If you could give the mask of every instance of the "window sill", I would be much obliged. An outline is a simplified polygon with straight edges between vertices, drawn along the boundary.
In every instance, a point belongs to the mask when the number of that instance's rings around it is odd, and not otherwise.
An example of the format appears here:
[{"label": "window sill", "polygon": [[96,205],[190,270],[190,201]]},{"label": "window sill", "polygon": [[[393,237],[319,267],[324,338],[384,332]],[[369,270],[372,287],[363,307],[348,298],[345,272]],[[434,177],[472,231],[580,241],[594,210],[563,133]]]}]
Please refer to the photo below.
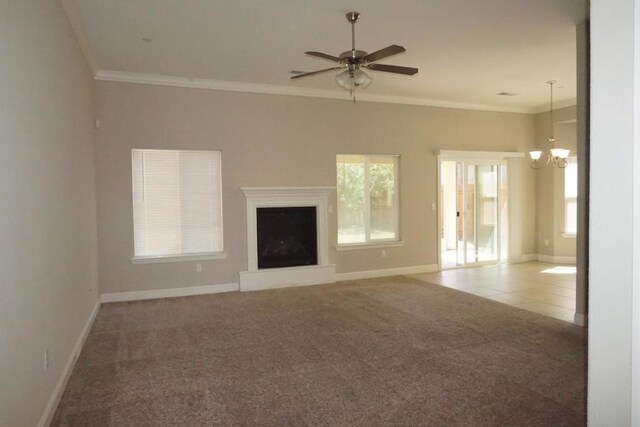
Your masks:
[{"label": "window sill", "polygon": [[561,235],[564,238],[575,238],[577,237],[577,233],[567,232],[562,232]]},{"label": "window sill", "polygon": [[345,251],[358,250],[373,249],[395,247],[400,247],[404,246],[404,241],[390,241],[388,242],[365,243],[359,244],[351,244],[337,245],[335,248],[336,251]]},{"label": "window sill", "polygon": [[131,264],[139,264],[162,263],[175,262],[208,260],[225,259],[228,254],[225,252],[213,252],[209,253],[203,253],[183,255],[159,256],[135,257],[131,259]]}]

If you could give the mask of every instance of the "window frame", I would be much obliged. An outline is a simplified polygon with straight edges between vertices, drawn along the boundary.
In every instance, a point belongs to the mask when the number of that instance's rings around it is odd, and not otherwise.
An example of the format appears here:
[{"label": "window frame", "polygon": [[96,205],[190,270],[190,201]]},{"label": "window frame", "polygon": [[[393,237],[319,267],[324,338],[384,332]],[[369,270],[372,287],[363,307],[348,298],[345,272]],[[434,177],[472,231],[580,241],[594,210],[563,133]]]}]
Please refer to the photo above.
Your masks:
[{"label": "window frame", "polygon": [[[400,184],[401,154],[390,154],[336,153],[336,170],[335,174],[336,180],[336,243],[335,250],[340,251],[394,247],[400,247],[404,245],[401,233],[401,221],[400,206],[401,202],[400,191]],[[353,243],[339,243],[339,213],[338,190],[339,186],[337,181],[339,164],[338,159],[339,156],[355,156],[364,157],[364,166],[365,170],[364,183],[365,189],[369,188],[370,180],[369,164],[372,157],[388,157],[394,159],[394,221],[396,237],[388,239],[379,239],[371,240],[371,215],[370,192],[366,190],[364,195],[365,205],[369,208],[364,210],[365,224],[365,241]]]},{"label": "window frame", "polygon": [[[171,148],[133,148],[130,150],[131,162],[131,185],[132,197],[131,220],[133,243],[132,254],[129,261],[133,264],[144,264],[161,263],[193,261],[224,259],[227,257],[227,253],[224,242],[224,203],[222,177],[222,150],[216,149],[193,149]],[[220,238],[222,249],[219,251],[199,252],[175,254],[155,255],[135,255],[135,222],[134,218],[135,214],[134,200],[133,169],[133,153],[136,151],[163,151],[186,152],[218,152],[220,161],[219,168],[219,181],[220,185],[219,189],[220,209],[220,229],[221,233]]]}]

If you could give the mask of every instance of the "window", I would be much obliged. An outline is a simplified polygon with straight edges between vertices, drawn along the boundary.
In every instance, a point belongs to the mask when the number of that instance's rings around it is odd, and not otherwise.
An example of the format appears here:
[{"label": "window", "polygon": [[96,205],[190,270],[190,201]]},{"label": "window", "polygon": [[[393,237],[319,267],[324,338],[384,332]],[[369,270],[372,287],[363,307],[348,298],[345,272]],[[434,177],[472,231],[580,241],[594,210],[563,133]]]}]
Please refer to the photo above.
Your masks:
[{"label": "window", "polygon": [[221,153],[217,151],[193,150],[151,150],[133,149],[132,155],[133,218],[134,224],[135,258],[156,257],[169,257],[221,253],[223,249],[221,180]]},{"label": "window", "polygon": [[399,240],[398,173],[399,157],[387,155],[337,155],[337,186],[338,208],[338,245],[377,243]]},{"label": "window", "polygon": [[564,171],[565,175],[564,182],[565,218],[564,232],[567,234],[577,234],[577,205],[578,183],[578,166],[576,157],[570,157],[567,159],[568,164]]}]

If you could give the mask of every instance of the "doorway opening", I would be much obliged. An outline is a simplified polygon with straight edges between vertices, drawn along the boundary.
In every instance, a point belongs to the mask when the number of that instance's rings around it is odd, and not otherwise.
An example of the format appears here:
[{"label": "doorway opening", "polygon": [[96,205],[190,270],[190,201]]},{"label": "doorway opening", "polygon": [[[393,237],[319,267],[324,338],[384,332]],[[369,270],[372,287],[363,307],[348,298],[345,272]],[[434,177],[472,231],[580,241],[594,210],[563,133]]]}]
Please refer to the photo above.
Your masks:
[{"label": "doorway opening", "polygon": [[508,169],[506,161],[497,159],[465,160],[439,160],[439,225],[440,269],[448,269],[498,263],[508,259]]}]

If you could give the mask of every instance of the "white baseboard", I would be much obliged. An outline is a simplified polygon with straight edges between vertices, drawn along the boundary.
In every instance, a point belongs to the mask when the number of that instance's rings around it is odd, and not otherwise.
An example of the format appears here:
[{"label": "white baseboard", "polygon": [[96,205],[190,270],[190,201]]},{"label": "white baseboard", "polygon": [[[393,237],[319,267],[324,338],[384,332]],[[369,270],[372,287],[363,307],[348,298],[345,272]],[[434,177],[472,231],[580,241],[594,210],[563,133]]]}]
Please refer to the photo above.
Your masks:
[{"label": "white baseboard", "polygon": [[519,261],[514,261],[517,262],[525,262],[538,261],[539,257],[539,254],[523,254],[522,256],[521,254]]},{"label": "white baseboard", "polygon": [[52,420],[58,405],[82,348],[90,331],[101,304],[100,300],[97,300],[73,348],[61,373],[54,389],[51,395],[43,413],[37,425],[39,427],[49,426]]},{"label": "white baseboard", "polygon": [[557,256],[538,254],[538,261],[556,264],[567,264],[576,265],[576,257]]},{"label": "white baseboard", "polygon": [[141,291],[137,291],[110,293],[104,293],[100,296],[103,303],[131,301],[165,298],[188,296],[227,292],[239,291],[239,283],[228,283],[226,284],[218,284],[201,286],[177,288]]},{"label": "white baseboard", "polygon": [[531,262],[536,261],[557,264],[565,264],[576,265],[576,257],[558,256],[539,254],[523,254],[518,257],[510,258],[508,262],[510,263],[514,263]]},{"label": "white baseboard", "polygon": [[576,257],[558,256],[539,254],[523,254],[518,257],[520,258],[510,258],[508,263],[516,263],[537,261],[542,262],[557,264],[563,264],[576,265]]},{"label": "white baseboard", "polygon": [[438,271],[438,264],[430,264],[428,265],[424,265],[405,267],[386,269],[363,271],[343,273],[336,274],[336,281],[356,280],[370,278],[384,277],[396,275],[404,275],[417,274]]},{"label": "white baseboard", "polygon": [[582,314],[576,312],[574,315],[574,322],[576,325],[583,326],[583,327],[587,325],[588,318],[586,315]]}]

